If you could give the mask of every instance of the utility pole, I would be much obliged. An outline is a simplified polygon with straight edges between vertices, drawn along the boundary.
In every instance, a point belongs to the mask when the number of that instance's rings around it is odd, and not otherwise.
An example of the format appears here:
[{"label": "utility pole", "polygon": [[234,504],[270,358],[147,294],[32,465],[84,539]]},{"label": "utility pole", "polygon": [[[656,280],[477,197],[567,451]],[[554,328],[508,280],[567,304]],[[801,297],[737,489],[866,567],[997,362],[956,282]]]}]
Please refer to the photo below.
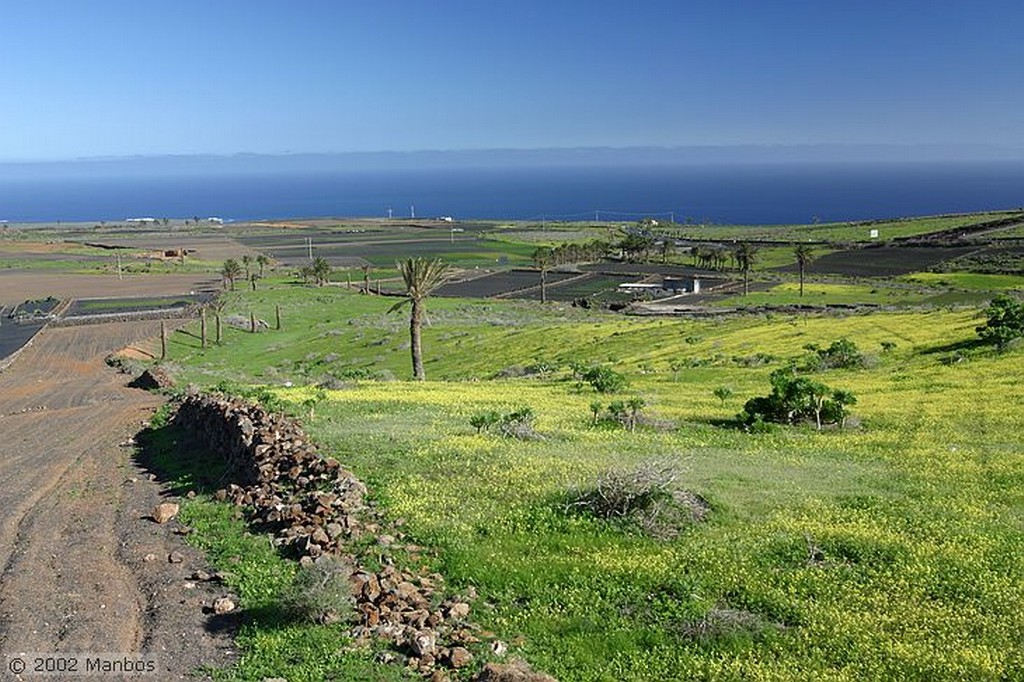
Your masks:
[{"label": "utility pole", "polygon": [[123,279],[122,273],[122,269],[120,253],[116,253],[116,257],[118,276],[119,281]]},{"label": "utility pole", "polygon": [[311,237],[307,237],[308,257],[311,262],[313,260],[312,239]]}]

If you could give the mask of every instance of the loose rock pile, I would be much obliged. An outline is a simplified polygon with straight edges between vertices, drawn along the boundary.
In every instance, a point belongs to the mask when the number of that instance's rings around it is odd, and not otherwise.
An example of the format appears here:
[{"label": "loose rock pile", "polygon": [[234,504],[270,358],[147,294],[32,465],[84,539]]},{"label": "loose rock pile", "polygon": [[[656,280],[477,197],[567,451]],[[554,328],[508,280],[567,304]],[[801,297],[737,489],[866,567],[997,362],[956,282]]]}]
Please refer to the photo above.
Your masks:
[{"label": "loose rock pile", "polygon": [[[418,575],[401,571],[383,555],[384,568],[378,572],[362,569],[356,556],[345,555],[349,541],[377,531],[376,523],[363,521],[369,516],[364,502],[365,486],[333,458],[322,458],[296,421],[240,400],[197,395],[185,397],[177,411],[175,422],[204,441],[225,458],[235,482],[216,492],[216,497],[246,508],[250,520],[258,527],[273,534],[275,543],[298,557],[303,564],[340,558],[353,567],[349,577],[359,622],[352,634],[358,642],[380,637],[402,650],[407,667],[443,680],[439,667],[462,668],[470,665],[474,658],[468,647],[484,648],[483,640],[488,635],[468,621],[470,604],[457,598],[444,598],[441,575]],[[505,644],[494,640],[490,650],[505,652]],[[389,545],[394,538],[381,536],[379,545]]]}]

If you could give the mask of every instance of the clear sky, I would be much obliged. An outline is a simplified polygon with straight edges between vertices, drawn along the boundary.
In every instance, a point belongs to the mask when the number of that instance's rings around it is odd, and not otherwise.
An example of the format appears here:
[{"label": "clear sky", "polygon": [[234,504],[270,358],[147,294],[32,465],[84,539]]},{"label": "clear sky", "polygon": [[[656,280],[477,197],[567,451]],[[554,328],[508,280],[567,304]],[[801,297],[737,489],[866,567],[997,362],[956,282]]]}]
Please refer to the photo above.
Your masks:
[{"label": "clear sky", "polygon": [[0,160],[60,159],[86,156],[257,152],[261,153],[601,146],[862,143],[1024,145],[1024,1],[1011,0],[304,0],[295,3],[276,0],[4,0],[0,15]]}]

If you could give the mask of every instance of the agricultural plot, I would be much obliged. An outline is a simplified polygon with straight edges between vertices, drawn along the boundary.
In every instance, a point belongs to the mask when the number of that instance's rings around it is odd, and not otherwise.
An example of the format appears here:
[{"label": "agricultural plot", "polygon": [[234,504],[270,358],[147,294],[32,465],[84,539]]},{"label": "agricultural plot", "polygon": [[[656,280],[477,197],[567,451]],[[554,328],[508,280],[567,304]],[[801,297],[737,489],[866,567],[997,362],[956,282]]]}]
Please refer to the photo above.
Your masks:
[{"label": "agricultural plot", "polygon": [[[517,293],[530,288],[540,286],[540,272],[532,270],[510,270],[466,280],[453,282],[444,285],[437,290],[436,295],[446,297],[481,298],[488,298],[498,296],[506,296],[514,298],[520,298]],[[548,272],[547,277],[548,285],[551,290],[561,281],[571,279],[574,275],[567,273]]]},{"label": "agricultural plot", "polygon": [[[738,241],[747,240],[845,242],[867,242],[910,237],[948,230],[1006,218],[1022,214],[1014,211],[997,211],[997,212],[873,221],[853,223],[830,223],[814,225],[731,226],[727,225],[685,226],[672,230],[672,233],[684,238],[707,240]],[[872,230],[877,231],[877,237],[872,236]]]},{"label": "agricultural plot", "polygon": [[[940,263],[963,256],[977,250],[977,247],[901,247],[882,246],[833,252],[824,255],[811,262],[807,269],[808,274],[835,274],[854,277],[892,277],[920,271],[925,271]],[[779,269],[785,272],[795,272],[797,268],[792,264]]]},{"label": "agricultural plot", "polygon": [[[331,265],[350,268],[356,259],[380,266],[393,266],[396,260],[408,257],[442,258],[450,262],[466,266],[490,266],[528,263],[532,250],[527,246],[463,235],[435,235],[393,237],[363,236],[362,240],[338,239],[333,236],[313,237],[313,255],[325,258]],[[270,256],[287,267],[307,264],[309,252],[304,233],[296,232],[285,240],[278,237],[254,239],[240,237],[239,241]]]},{"label": "agricultural plot", "polygon": [[68,310],[67,316],[77,316],[128,313],[163,310],[167,311],[182,310],[208,299],[210,295],[193,295],[191,296],[154,297],[147,298],[143,297],[109,298],[75,299]]}]

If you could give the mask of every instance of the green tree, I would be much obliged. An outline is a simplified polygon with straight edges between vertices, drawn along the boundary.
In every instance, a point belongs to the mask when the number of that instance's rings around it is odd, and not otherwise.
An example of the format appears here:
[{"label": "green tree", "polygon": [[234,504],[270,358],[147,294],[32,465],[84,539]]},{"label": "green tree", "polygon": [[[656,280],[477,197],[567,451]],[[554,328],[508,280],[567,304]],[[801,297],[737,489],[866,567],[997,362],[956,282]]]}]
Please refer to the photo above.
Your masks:
[{"label": "green tree", "polygon": [[261,279],[263,278],[265,273],[265,269],[270,263],[270,258],[264,254],[261,253],[256,256],[256,262],[259,268],[259,275]]},{"label": "green tree", "polygon": [[744,295],[749,294],[748,281],[750,272],[757,259],[757,248],[747,242],[743,242],[734,250],[734,256],[738,267],[743,274]]},{"label": "green tree", "polygon": [[794,255],[796,258],[799,274],[799,294],[802,298],[804,294],[804,280],[806,267],[814,260],[813,248],[809,245],[805,244],[799,244],[794,249]]},{"label": "green tree", "polygon": [[410,323],[411,358],[414,378],[421,381],[425,379],[422,355],[421,333],[425,310],[425,301],[432,291],[442,284],[449,274],[450,266],[439,259],[427,259],[420,256],[396,263],[405,287],[405,298],[391,308],[389,312],[395,311],[407,304],[411,306]]},{"label": "green tree", "polygon": [[541,300],[542,304],[547,302],[546,290],[547,280],[547,272],[551,267],[553,259],[553,252],[550,247],[542,246],[533,251],[532,258],[535,265],[540,271]]},{"label": "green tree", "polygon": [[327,260],[318,256],[313,261],[310,267],[312,276],[318,286],[322,286],[330,281],[331,273],[331,267]]},{"label": "green tree", "polygon": [[1016,338],[1024,336],[1024,304],[1010,296],[1006,294],[999,294],[991,300],[989,306],[983,311],[987,318],[986,324],[976,327],[976,331],[982,341],[996,345],[1001,350],[1005,349],[1010,342]]},{"label": "green tree", "polygon": [[728,399],[733,396],[733,391],[730,387],[726,386],[720,386],[713,390],[713,395],[720,400],[723,406]]},{"label": "green tree", "polygon": [[224,263],[220,273],[223,279],[227,281],[231,290],[234,290],[235,280],[243,274],[243,269],[237,260],[229,257]]},{"label": "green tree", "polygon": [[242,264],[244,268],[246,280],[250,277],[251,272],[251,268],[253,264],[253,259],[250,255],[246,254],[242,256]]}]

